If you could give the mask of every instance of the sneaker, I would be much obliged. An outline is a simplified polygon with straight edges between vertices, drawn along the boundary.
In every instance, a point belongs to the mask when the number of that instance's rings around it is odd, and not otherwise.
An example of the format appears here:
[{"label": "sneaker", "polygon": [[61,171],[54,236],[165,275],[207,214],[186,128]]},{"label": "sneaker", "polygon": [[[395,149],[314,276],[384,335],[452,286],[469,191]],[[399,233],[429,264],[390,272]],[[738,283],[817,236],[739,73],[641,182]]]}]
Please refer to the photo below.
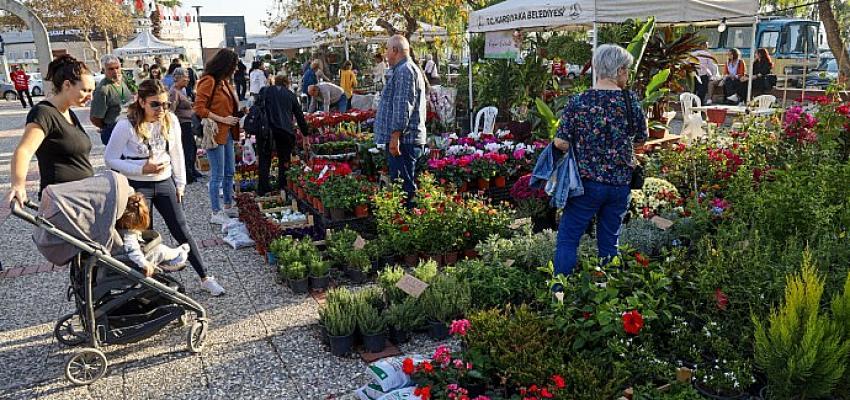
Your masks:
[{"label": "sneaker", "polygon": [[728,100],[733,103],[738,103],[739,101],[739,97],[737,94],[733,94],[732,96],[727,97],[727,101]]},{"label": "sneaker", "polygon": [[710,99],[708,99],[705,104],[708,105],[712,105],[713,103],[714,102]]},{"label": "sneaker", "polygon": [[225,291],[223,287],[219,285],[215,278],[210,276],[202,281],[201,285],[204,290],[208,291],[211,295],[215,297],[220,296],[225,294]]},{"label": "sneaker", "polygon": [[230,217],[222,210],[220,211],[212,213],[210,220],[211,225],[212,224],[223,225],[229,222],[230,221]]}]

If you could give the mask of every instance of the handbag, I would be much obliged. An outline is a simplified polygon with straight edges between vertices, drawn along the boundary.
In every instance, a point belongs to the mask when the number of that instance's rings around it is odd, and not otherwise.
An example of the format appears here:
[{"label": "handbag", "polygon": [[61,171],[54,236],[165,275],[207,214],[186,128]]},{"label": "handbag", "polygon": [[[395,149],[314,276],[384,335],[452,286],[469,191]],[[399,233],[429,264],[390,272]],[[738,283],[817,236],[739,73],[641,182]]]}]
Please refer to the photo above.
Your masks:
[{"label": "handbag", "polygon": [[[635,159],[635,165],[632,171],[629,187],[634,190],[639,190],[643,188],[645,177],[644,167]],[[626,103],[625,112],[629,129],[635,129],[634,119],[631,108],[632,104],[632,99],[629,90],[623,88],[622,92]]]},{"label": "handbag", "polygon": [[218,133],[218,124],[213,120],[205,117],[202,121],[203,131],[203,135],[201,141],[201,147],[205,150],[212,150],[218,147],[220,145],[214,140]]},{"label": "handbag", "polygon": [[[199,117],[196,113],[193,113],[191,124],[191,128],[193,135],[199,138],[204,138],[204,127],[202,121],[203,119]],[[213,90],[207,100],[206,105],[207,110],[211,105],[213,96],[215,93],[219,83],[220,82],[216,81]]]}]

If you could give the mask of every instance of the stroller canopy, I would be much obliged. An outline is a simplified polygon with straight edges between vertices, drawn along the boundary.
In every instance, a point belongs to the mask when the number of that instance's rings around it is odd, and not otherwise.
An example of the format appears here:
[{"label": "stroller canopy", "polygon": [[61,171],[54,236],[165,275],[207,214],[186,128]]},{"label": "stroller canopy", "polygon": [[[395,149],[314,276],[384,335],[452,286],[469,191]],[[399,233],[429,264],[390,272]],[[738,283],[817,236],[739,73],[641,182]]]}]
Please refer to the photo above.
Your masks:
[{"label": "stroller canopy", "polygon": [[[126,177],[111,170],[83,180],[47,186],[43,191],[39,215],[64,232],[95,248],[102,248],[108,255],[114,243],[121,244],[121,239],[114,227],[116,221],[124,212],[131,189]],[[65,265],[82,250],[52,234],[46,228],[38,227],[33,234],[33,239],[39,250],[52,264]]]}]

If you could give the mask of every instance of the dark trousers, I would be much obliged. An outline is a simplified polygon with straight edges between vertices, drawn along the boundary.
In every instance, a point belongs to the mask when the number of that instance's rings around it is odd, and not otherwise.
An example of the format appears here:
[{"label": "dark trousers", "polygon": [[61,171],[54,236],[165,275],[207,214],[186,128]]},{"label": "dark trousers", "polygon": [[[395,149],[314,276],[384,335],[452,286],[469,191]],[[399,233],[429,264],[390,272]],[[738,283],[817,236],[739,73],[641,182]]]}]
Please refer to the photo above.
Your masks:
[{"label": "dark trousers", "polygon": [[390,180],[394,182],[400,179],[403,181],[402,186],[407,195],[407,206],[412,207],[415,194],[417,189],[416,182],[416,166],[417,162],[424,152],[424,145],[400,144],[400,155],[396,157],[391,155],[387,148],[387,156]]},{"label": "dark trousers", "polygon": [[20,100],[23,107],[24,108],[28,107],[26,101],[25,103],[24,95],[26,95],[26,97],[29,102],[30,109],[31,107],[32,109],[33,105],[33,104],[31,96],[29,89],[24,89],[26,90],[17,90],[17,95]]},{"label": "dark trousers", "polygon": [[244,80],[234,81],[236,87],[237,93],[238,96],[240,101],[245,101],[248,88],[248,86],[247,81]]},{"label": "dark trousers", "polygon": [[197,148],[196,143],[191,128],[191,122],[180,122],[181,132],[181,142],[184,153],[186,178],[188,183],[193,183],[197,174],[196,166]]},{"label": "dark trousers", "polygon": [[[200,250],[192,236],[188,226],[182,206],[177,199],[177,191],[173,180],[169,178],[163,181],[153,182],[129,180],[129,184],[138,192],[143,194],[151,210],[156,209],[163,218],[169,231],[176,241],[181,244],[188,243],[190,247],[188,260],[198,275],[202,279],[206,278],[205,265],[201,255]],[[150,229],[153,229],[153,214],[151,211],[151,220]]]},{"label": "dark trousers", "polygon": [[701,75],[700,78],[701,82],[695,82],[695,94],[700,98],[702,106],[706,104],[706,98],[708,91],[709,84],[711,76],[709,75]]},{"label": "dark trousers", "polygon": [[111,136],[112,132],[116,126],[116,122],[112,124],[107,124],[102,128],[100,134],[102,143],[105,147],[108,143]]},{"label": "dark trousers", "polygon": [[258,158],[258,195],[264,195],[272,189],[270,183],[270,170],[272,158],[272,150],[276,151],[279,160],[278,165],[278,179],[279,191],[286,186],[286,178],[285,173],[289,166],[291,157],[295,143],[295,136],[285,130],[272,128],[270,135],[265,136],[261,135],[257,135],[256,151]]},{"label": "dark trousers", "polygon": [[747,97],[748,82],[743,82],[737,79],[728,77],[724,79],[724,99],[733,95],[737,94],[739,98],[739,102],[745,102]]}]

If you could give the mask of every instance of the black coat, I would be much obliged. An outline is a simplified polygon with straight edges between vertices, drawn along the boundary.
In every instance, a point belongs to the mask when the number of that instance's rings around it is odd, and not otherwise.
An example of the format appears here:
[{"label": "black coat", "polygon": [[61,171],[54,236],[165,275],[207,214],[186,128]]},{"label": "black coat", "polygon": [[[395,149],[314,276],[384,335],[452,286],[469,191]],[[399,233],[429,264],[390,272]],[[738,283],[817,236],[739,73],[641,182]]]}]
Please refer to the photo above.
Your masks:
[{"label": "black coat", "polygon": [[303,135],[309,135],[308,128],[299,102],[295,94],[287,88],[280,86],[270,86],[262,89],[260,94],[263,98],[270,127],[274,129],[283,130],[288,132],[294,135],[295,132],[292,120],[294,116]]}]

